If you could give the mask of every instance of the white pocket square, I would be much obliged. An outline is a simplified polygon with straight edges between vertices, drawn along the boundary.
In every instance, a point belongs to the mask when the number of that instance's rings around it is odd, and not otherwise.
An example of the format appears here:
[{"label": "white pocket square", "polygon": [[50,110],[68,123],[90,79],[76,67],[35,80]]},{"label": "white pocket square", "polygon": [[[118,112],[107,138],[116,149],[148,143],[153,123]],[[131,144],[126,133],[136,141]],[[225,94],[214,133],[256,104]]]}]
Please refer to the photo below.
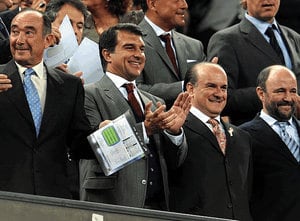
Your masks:
[{"label": "white pocket square", "polygon": [[188,59],[187,62],[188,63],[198,62],[196,61],[198,60],[192,60]]}]

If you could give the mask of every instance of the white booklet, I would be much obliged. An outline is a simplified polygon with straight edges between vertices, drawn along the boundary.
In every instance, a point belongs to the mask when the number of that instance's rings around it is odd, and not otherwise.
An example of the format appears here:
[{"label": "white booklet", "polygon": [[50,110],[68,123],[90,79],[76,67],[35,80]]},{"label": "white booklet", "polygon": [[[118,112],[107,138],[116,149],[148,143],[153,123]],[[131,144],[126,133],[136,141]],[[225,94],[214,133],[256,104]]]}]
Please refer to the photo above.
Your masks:
[{"label": "white booklet", "polygon": [[116,172],[121,169],[127,165],[136,161],[140,159],[146,155],[143,148],[143,143],[140,139],[135,128],[131,126],[126,118],[126,113],[112,121],[107,125],[99,129],[87,137],[88,140],[92,148],[95,153],[96,157],[100,164],[105,175],[108,176]]}]

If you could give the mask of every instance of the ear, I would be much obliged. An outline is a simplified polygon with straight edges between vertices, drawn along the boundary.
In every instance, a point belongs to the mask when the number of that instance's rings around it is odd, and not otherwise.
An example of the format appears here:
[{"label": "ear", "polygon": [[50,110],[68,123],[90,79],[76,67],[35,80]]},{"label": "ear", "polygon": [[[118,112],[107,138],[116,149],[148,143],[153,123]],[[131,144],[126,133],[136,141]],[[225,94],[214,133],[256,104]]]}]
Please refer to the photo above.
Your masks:
[{"label": "ear", "polygon": [[102,52],[101,51],[103,57],[107,63],[111,63],[111,51],[110,53],[107,49],[103,49]]},{"label": "ear", "polygon": [[154,10],[156,6],[156,0],[147,0],[147,3],[148,9]]},{"label": "ear", "polygon": [[44,47],[45,49],[49,47],[49,46],[53,46],[55,41],[55,38],[53,34],[47,34],[44,40]]},{"label": "ear", "polygon": [[260,87],[257,87],[256,90],[257,95],[259,99],[263,102],[265,98],[265,94],[264,90]]},{"label": "ear", "polygon": [[188,95],[193,95],[194,93],[194,87],[189,81],[186,85],[186,91],[190,94]]}]

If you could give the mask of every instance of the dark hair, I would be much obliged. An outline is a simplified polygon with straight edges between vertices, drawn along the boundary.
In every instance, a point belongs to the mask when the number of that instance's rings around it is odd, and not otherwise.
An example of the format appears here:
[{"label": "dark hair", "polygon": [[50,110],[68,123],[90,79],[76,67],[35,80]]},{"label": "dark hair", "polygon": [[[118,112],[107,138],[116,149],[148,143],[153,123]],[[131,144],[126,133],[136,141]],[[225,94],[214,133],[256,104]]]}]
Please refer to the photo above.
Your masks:
[{"label": "dark hair", "polygon": [[184,80],[183,90],[186,91],[186,86],[189,82],[190,83],[194,86],[197,84],[198,80],[198,78],[196,66],[197,66],[201,63],[197,63],[195,64],[187,70]]},{"label": "dark hair", "polygon": [[259,74],[257,78],[257,86],[261,88],[262,88],[263,91],[266,91],[266,81],[268,80],[270,73],[272,69],[272,66],[271,66],[264,68]]},{"label": "dark hair", "polygon": [[117,44],[117,40],[118,32],[121,31],[122,31],[134,34],[139,36],[143,36],[143,34],[139,27],[137,25],[130,23],[120,23],[116,25],[111,27],[103,32],[100,36],[99,39],[99,51],[103,69],[105,72],[107,64],[107,63],[102,54],[102,50],[105,49],[106,49],[110,52],[114,52]]},{"label": "dark hair", "polygon": [[88,15],[88,12],[86,6],[79,0],[51,0],[47,5],[45,11],[45,13],[50,19],[53,23],[56,18],[58,13],[62,7],[63,6],[67,4],[74,7],[75,8],[81,12],[84,16],[84,21]]},{"label": "dark hair", "polygon": [[112,14],[119,16],[123,16],[127,11],[131,3],[131,1],[129,0],[106,0],[107,2],[108,11]]},{"label": "dark hair", "polygon": [[148,0],[140,0],[140,4],[143,11],[144,12],[146,12],[148,10],[147,1]]},{"label": "dark hair", "polygon": [[17,14],[19,14],[30,11],[35,12],[36,12],[42,15],[43,23],[43,28],[42,32],[43,36],[45,36],[51,33],[52,31],[51,25],[51,21],[50,21],[49,17],[40,11],[30,8],[26,8],[24,9]]}]

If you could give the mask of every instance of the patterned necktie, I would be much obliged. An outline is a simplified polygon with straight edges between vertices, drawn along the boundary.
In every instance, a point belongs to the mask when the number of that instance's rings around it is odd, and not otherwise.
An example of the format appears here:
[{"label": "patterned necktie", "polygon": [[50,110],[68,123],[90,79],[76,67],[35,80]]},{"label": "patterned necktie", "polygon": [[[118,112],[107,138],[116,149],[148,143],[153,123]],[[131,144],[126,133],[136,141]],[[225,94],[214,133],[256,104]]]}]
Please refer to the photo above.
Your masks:
[{"label": "patterned necktie", "polygon": [[165,48],[169,58],[170,58],[170,59],[172,63],[174,68],[177,75],[178,76],[179,76],[179,72],[178,67],[176,62],[176,58],[172,47],[171,44],[171,36],[170,34],[166,34],[164,35],[160,35],[161,40],[165,42]]},{"label": "patterned necktie", "polygon": [[285,65],[285,62],[283,54],[281,49],[275,36],[274,30],[275,32],[277,29],[275,25],[272,25],[272,27],[268,27],[265,33],[270,39],[270,43],[272,47],[275,51],[279,57],[283,65],[284,63]]},{"label": "patterned necktie", "polygon": [[144,115],[139,103],[138,102],[134,94],[134,84],[132,83],[128,83],[123,85],[123,87],[125,87],[127,91],[128,95],[128,101],[135,115],[136,119],[137,122],[141,122],[144,121]]},{"label": "patterned necktie", "polygon": [[221,150],[225,156],[226,146],[226,136],[224,132],[222,130],[217,120],[215,119],[210,119],[206,122],[212,125],[214,135],[216,136],[217,140]]},{"label": "patterned necktie", "polygon": [[24,89],[26,96],[30,109],[35,126],[36,131],[36,135],[38,136],[40,128],[42,116],[42,112],[40,100],[38,93],[38,92],[31,79],[31,75],[34,75],[35,73],[33,69],[29,68],[27,70],[26,68],[24,79]]},{"label": "patterned necktie", "polygon": [[297,161],[299,162],[300,158],[299,151],[299,146],[293,137],[290,136],[287,131],[288,122],[277,122],[278,125],[280,129],[280,136],[283,141],[287,146]]}]

